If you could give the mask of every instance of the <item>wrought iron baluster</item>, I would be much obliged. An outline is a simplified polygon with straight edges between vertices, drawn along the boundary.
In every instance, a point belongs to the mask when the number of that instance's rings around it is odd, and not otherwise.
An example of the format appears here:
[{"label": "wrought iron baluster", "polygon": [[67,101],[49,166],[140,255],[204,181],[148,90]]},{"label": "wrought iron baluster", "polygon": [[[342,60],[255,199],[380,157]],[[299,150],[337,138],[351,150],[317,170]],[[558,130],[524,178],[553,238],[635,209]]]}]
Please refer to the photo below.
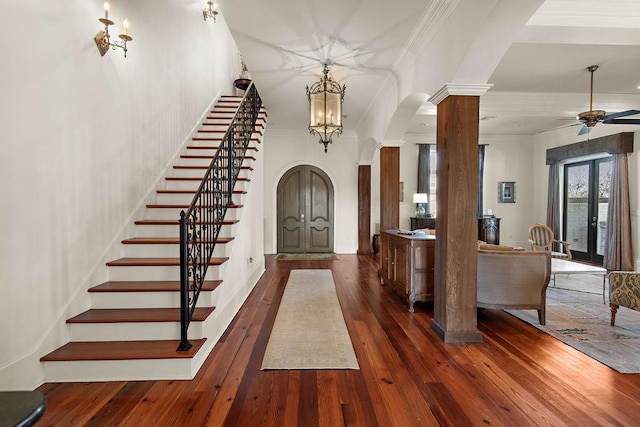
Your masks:
[{"label": "wrought iron baluster", "polygon": [[199,294],[204,282],[209,264],[228,208],[233,202],[233,191],[261,106],[261,100],[254,85],[250,84],[232,121],[224,136],[219,148],[211,162],[188,209],[180,213],[180,290],[181,336],[178,351],[187,351],[191,346],[188,339],[188,328],[196,306]]}]

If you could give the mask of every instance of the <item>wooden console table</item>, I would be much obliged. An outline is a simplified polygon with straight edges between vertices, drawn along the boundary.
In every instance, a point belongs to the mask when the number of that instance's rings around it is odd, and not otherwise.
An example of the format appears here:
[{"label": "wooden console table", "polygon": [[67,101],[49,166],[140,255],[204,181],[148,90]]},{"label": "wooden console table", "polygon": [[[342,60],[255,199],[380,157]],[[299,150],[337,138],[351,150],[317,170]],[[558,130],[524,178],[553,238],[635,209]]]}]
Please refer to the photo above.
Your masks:
[{"label": "wooden console table", "polygon": [[[478,240],[484,241],[490,244],[494,244],[498,245],[500,241],[500,219],[492,216],[486,216],[478,218]],[[410,217],[410,224],[411,230],[424,229],[426,228],[431,229],[435,229],[436,218],[430,217]]]},{"label": "wooden console table", "polygon": [[435,236],[413,234],[409,235],[399,234],[398,230],[383,230],[380,234],[380,268],[379,273],[382,284],[390,286],[408,301],[410,313],[414,311],[414,301],[434,301],[434,274]]}]

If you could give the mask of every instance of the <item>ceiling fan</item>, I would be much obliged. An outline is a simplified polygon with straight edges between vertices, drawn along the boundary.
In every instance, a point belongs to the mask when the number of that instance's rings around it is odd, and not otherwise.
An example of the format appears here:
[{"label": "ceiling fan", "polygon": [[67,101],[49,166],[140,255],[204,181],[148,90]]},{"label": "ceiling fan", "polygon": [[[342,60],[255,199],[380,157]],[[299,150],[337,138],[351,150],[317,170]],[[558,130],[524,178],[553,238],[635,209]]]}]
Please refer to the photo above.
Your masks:
[{"label": "ceiling fan", "polygon": [[593,110],[592,104],[593,98],[593,82],[594,72],[598,69],[598,65],[593,65],[586,68],[591,74],[590,83],[590,110],[577,115],[576,119],[582,123],[583,125],[578,135],[583,135],[589,133],[590,129],[600,122],[607,124],[633,124],[640,125],[640,119],[622,119],[622,117],[630,116],[640,114],[640,110],[629,110],[616,113],[606,114],[606,111],[602,110]]}]

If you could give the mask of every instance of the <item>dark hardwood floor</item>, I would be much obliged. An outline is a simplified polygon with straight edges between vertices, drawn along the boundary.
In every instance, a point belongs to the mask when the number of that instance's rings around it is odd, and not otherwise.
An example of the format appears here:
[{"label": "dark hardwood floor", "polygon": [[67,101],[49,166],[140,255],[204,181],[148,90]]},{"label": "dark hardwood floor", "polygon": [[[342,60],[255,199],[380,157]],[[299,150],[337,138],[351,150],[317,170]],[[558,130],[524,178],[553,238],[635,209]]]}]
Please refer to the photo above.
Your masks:
[{"label": "dark hardwood floor", "polygon": [[[275,261],[273,256],[267,256],[267,271],[194,380],[97,383],[45,384],[38,389],[46,394],[48,405],[40,425],[151,426],[189,426],[212,425],[243,426],[394,426],[549,425],[556,426],[637,425],[640,412],[640,375],[620,374],[502,311],[485,309],[479,313],[479,328],[484,336],[481,344],[443,344],[428,326],[434,309],[430,304],[416,304],[416,313],[409,313],[405,304],[390,288],[379,286],[376,263],[368,256],[340,255],[336,261]],[[332,268],[338,294],[361,370],[260,371],[260,366],[282,293],[290,270],[301,268]]]}]

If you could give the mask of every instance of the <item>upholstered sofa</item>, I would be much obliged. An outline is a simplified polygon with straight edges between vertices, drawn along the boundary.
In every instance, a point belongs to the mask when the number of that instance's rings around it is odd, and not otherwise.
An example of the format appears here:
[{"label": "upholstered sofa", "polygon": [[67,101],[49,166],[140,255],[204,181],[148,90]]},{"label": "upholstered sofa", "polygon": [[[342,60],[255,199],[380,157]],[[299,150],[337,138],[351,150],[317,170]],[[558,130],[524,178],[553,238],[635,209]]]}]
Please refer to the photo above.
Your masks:
[{"label": "upholstered sofa", "polygon": [[620,306],[626,307],[640,312],[640,272],[634,272],[614,271],[609,274],[609,284],[611,316],[611,326],[614,326],[617,311]]},{"label": "upholstered sofa", "polygon": [[540,324],[544,325],[546,321],[546,291],[551,275],[551,256],[549,252],[514,250],[508,247],[502,247],[497,250],[488,250],[483,248],[497,249],[479,244],[478,255],[477,280],[477,307],[481,308],[504,309],[537,309]]}]

